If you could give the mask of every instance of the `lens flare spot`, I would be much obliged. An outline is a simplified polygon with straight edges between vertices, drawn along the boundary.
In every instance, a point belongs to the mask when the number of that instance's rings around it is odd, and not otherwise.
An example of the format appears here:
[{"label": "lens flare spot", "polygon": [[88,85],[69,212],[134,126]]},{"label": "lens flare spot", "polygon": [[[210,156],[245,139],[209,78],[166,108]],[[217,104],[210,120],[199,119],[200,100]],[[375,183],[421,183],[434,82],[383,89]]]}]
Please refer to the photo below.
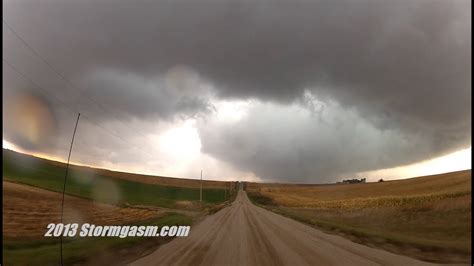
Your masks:
[{"label": "lens flare spot", "polygon": [[80,170],[75,169],[71,169],[70,173],[70,177],[74,180],[81,184],[89,185],[90,184],[95,180],[96,176],[93,172],[80,171]]},{"label": "lens flare spot", "polygon": [[112,204],[118,204],[120,201],[121,195],[119,187],[113,182],[114,181],[103,179],[99,180],[93,184],[92,194],[92,198],[96,201],[101,202]]},{"label": "lens flare spot", "polygon": [[48,103],[41,97],[28,93],[19,93],[10,101],[6,105],[5,111],[6,113],[4,126],[9,139],[16,145],[29,150],[37,150],[46,145],[50,139],[54,138],[56,133],[56,120]]}]

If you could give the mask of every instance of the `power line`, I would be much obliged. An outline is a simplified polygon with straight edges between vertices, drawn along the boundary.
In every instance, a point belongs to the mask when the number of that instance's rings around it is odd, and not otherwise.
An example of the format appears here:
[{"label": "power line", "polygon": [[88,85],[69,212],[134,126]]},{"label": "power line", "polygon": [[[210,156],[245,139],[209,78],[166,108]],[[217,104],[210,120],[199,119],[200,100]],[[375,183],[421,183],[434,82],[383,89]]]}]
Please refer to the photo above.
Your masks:
[{"label": "power line", "polygon": [[3,19],[2,21],[5,25],[16,37],[18,39],[31,51],[44,63],[64,81],[72,88],[80,92],[81,96],[85,96],[89,100],[94,103],[104,111],[109,112],[116,120],[120,122],[125,126],[132,130],[133,132],[137,133],[143,137],[152,144],[151,146],[153,147],[153,141],[149,139],[146,135],[142,134],[138,129],[130,127],[130,125],[126,123],[112,112],[108,111],[104,106],[90,97],[81,89],[76,86],[68,79],[62,74],[51,64],[42,56],[23,38]]},{"label": "power line", "polygon": [[[54,99],[60,103],[72,112],[78,114],[76,122],[73,133],[68,155],[65,174],[63,186],[61,208],[61,223],[63,222],[64,212],[64,208],[65,192],[68,172],[72,149],[80,116],[82,114],[73,109],[69,106],[57,96],[50,93],[35,82],[24,73],[19,70],[4,58],[2,58],[3,62],[23,78],[38,88],[47,96]],[[83,115],[83,118],[112,135],[129,144],[135,147],[137,147],[130,143],[119,135],[115,134],[94,121],[88,117]],[[60,259],[61,265],[64,265],[63,256],[63,237],[61,234],[60,241]],[[143,150],[141,150],[152,157],[154,156]]]},{"label": "power line", "polygon": [[[50,97],[54,99],[68,109],[73,113],[81,113],[71,107],[63,101],[60,98],[43,88],[21,71],[19,70],[4,58],[2,58],[3,62],[7,64],[9,67],[26,80],[42,91],[45,95]],[[148,152],[131,143],[119,135],[109,130],[98,123],[94,121],[89,117],[83,114],[81,114],[81,116],[92,124],[100,128],[111,135],[115,137],[132,146],[137,148],[153,158],[155,157],[155,156]]]},{"label": "power line", "polygon": [[35,82],[14,66],[10,63],[4,58],[2,58],[3,62],[5,63],[13,70],[19,75],[26,80],[31,83],[39,89],[45,94],[53,98],[64,106],[72,112],[74,113],[78,113],[78,112],[70,107],[63,101],[55,95],[51,94],[51,93],[40,86]]}]

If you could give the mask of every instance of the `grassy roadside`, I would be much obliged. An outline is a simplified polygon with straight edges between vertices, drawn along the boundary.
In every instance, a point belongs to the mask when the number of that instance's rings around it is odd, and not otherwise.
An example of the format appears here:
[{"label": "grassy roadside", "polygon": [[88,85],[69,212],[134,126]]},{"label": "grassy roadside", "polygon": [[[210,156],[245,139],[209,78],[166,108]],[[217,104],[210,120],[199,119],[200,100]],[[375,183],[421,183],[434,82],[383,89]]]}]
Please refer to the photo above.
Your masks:
[{"label": "grassy roadside", "polygon": [[[81,238],[65,239],[63,246],[63,251],[64,261],[66,265],[72,265],[77,263],[98,264],[102,264],[96,261],[104,257],[104,254],[113,253],[114,255],[107,258],[108,261],[114,257],[121,259],[117,262],[121,264],[126,260],[139,257],[142,253],[148,251],[142,247],[148,247],[148,249],[156,249],[156,245],[163,244],[172,238],[164,238],[160,237],[156,238],[132,237],[122,238],[115,237],[113,238]],[[35,241],[29,240],[12,240],[4,239],[3,251],[4,253],[4,263],[7,265],[59,265],[59,238],[54,239],[42,240]],[[154,225],[158,226],[169,225],[191,225],[193,221],[191,217],[181,214],[173,213],[168,213],[164,216],[156,219],[136,223],[136,225]],[[129,251],[133,245],[133,252]]]},{"label": "grassy roadside", "polygon": [[209,214],[213,214],[228,206],[233,203],[237,195],[237,191],[235,190],[233,190],[230,194],[228,198],[225,202],[205,208],[205,211]]},{"label": "grassy roadside", "polygon": [[[342,209],[334,208],[294,208],[280,206],[271,198],[254,191],[248,193],[250,200],[257,205],[279,214],[310,225],[328,233],[337,234],[356,242],[369,246],[384,249],[391,252],[409,256],[422,260],[439,263],[464,263],[469,262],[471,253],[470,240],[471,227],[470,222],[470,204],[458,204],[460,202],[471,196],[462,194],[458,197],[439,197],[438,202],[409,200],[400,205],[389,203],[390,207],[368,207]],[[394,202],[398,203],[401,199],[395,199]],[[445,204],[444,208],[440,208],[441,203]],[[451,206],[448,210],[445,205]],[[457,203],[458,207],[454,207]]]}]

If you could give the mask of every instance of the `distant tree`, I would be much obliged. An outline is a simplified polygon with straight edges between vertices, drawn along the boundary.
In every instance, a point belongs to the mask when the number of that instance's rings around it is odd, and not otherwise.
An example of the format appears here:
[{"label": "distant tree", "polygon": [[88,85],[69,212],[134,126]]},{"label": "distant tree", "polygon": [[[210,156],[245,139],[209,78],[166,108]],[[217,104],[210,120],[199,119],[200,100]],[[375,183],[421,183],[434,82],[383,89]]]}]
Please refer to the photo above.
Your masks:
[{"label": "distant tree", "polygon": [[382,178],[377,181],[379,182],[384,182],[384,180]]}]

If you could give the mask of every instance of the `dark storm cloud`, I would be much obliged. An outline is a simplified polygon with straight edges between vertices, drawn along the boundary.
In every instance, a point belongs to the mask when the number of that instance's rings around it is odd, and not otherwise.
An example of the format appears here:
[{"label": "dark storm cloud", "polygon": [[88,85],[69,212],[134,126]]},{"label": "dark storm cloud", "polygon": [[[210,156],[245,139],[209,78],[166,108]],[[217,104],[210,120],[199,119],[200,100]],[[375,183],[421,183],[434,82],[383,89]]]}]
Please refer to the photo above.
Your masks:
[{"label": "dark storm cloud", "polygon": [[[224,99],[244,99],[257,98],[264,102],[287,104],[300,101],[306,89],[323,99],[334,100],[344,108],[349,108],[381,132],[388,129],[414,141],[420,134],[426,137],[430,152],[414,152],[413,161],[442,154],[457,147],[470,145],[471,69],[471,17],[469,1],[420,1],[168,1],[148,2],[142,1],[114,2],[57,1],[43,2],[11,1],[5,3],[4,18],[50,61],[94,98],[108,106],[118,114],[139,119],[169,119],[176,115],[192,116],[198,113],[211,113],[212,107],[204,92],[177,91],[164,80],[168,72],[178,66],[188,67],[205,83],[212,84],[217,97]],[[228,145],[212,143],[207,134],[202,134],[204,150],[237,166],[256,171],[260,166],[242,162],[229,155]],[[239,133],[221,130],[222,138],[233,137],[244,142],[253,138],[242,138],[253,131],[244,129]],[[4,28],[4,36],[10,46],[4,48],[5,57],[15,60],[13,38]],[[402,162],[403,153],[394,153],[383,166],[397,165]],[[82,106],[102,119],[111,118],[107,114],[84,103]],[[304,159],[317,162],[320,155],[311,151]],[[331,171],[316,171],[304,166],[303,172],[323,174]],[[65,89],[53,84],[50,89],[57,92]],[[30,67],[30,72],[40,72],[40,67]],[[72,102],[76,99],[65,94],[63,98]],[[28,65],[31,59],[15,62]],[[306,142],[316,141],[307,137]],[[274,123],[287,123],[282,120]],[[302,127],[294,130],[306,130]]]},{"label": "dark storm cloud", "polygon": [[428,131],[415,133],[397,129],[378,129],[369,121],[352,110],[347,110],[333,102],[318,102],[317,112],[313,113],[314,109],[305,109],[297,105],[254,104],[246,116],[236,123],[224,123],[216,120],[199,124],[199,131],[203,144],[202,151],[238,165],[242,170],[251,171],[266,180],[285,182],[332,182],[343,176],[366,171],[408,164],[429,158],[435,154],[457,150],[464,147],[465,143],[461,141],[452,141],[447,145],[438,142],[437,132]]},{"label": "dark storm cloud", "polygon": [[[91,72],[83,83],[86,90],[83,92],[90,98],[104,106],[117,116],[127,118],[132,117],[143,119],[155,118],[169,120],[176,116],[181,116],[186,118],[204,115],[214,111],[214,107],[209,101],[209,92],[204,83],[190,70],[179,67],[172,69],[159,77],[148,78],[131,73],[122,71],[97,69]],[[111,114],[101,113],[106,118]]]}]

